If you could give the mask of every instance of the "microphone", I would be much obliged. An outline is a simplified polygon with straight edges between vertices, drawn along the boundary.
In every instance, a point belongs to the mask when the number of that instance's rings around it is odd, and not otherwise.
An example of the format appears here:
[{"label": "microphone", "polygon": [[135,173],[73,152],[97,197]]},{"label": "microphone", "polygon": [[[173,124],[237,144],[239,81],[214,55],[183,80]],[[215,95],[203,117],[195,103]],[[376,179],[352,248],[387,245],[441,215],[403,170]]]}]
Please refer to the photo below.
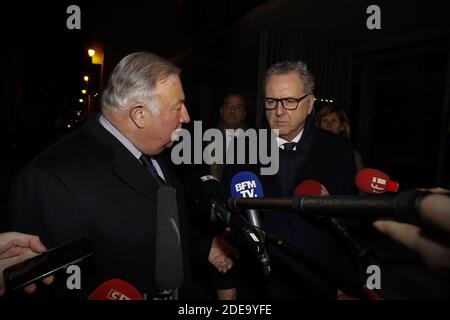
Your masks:
[{"label": "microphone", "polygon": [[155,276],[155,281],[156,285],[161,292],[159,294],[162,296],[172,296],[176,299],[176,289],[180,288],[184,279],[182,251],[178,209],[177,197],[175,188],[168,186],[162,186],[158,189],[157,198],[156,229]]},{"label": "microphone", "polygon": [[[208,201],[211,208],[211,220],[213,224],[219,224],[225,227],[229,227],[233,232],[241,235],[244,241],[244,245],[248,247],[251,251],[256,253],[261,262],[263,255],[267,256],[262,235],[255,227],[247,222],[241,215],[232,213],[226,208],[224,204],[227,198],[224,189],[218,179],[211,175],[207,175],[201,177],[194,185],[198,191],[197,201],[200,202]],[[268,269],[264,264],[264,272]]]},{"label": "microphone", "polygon": [[[327,216],[325,220],[332,229],[332,232],[338,235],[340,239],[344,241],[344,243],[349,250],[354,254],[359,254],[360,248],[356,241],[349,233],[346,227],[341,224],[336,218]],[[325,187],[322,184],[315,180],[305,180],[297,186],[294,192],[294,196],[329,196],[329,194]]]},{"label": "microphone", "polygon": [[369,168],[365,168],[358,172],[355,178],[355,183],[358,189],[369,194],[383,194],[387,192],[397,192],[399,187],[399,182],[391,181],[388,175],[378,170]]},{"label": "microphone", "polygon": [[144,298],[138,290],[132,285],[128,282],[120,279],[111,279],[103,283],[99,286],[89,295],[88,300],[144,300]]},{"label": "microphone", "polygon": [[[364,273],[366,267],[373,264],[377,264],[379,257],[373,250],[361,246],[357,240],[350,234],[346,226],[345,226],[334,217],[330,217],[326,220],[332,229],[331,232],[338,236],[344,246],[353,256],[358,258],[360,272]],[[329,196],[329,194],[325,187],[316,180],[306,180],[298,185],[294,192],[294,195],[299,196]]]},{"label": "microphone", "polygon": [[[251,172],[244,171],[238,173],[232,178],[230,186],[230,192],[231,196],[237,197],[252,198],[259,198],[264,197],[262,186],[261,182],[256,175]],[[259,214],[255,209],[249,209],[245,211],[245,216],[251,225],[261,228],[262,226],[260,219]]]},{"label": "microphone", "polygon": [[409,218],[413,213],[418,214],[421,201],[430,192],[421,192],[413,190],[401,192],[394,196],[390,195],[359,196],[349,195],[333,195],[325,197],[309,196],[293,197],[271,198],[242,198],[232,197],[227,200],[229,210],[261,209],[290,211],[301,215],[305,218],[330,216],[341,217],[374,218],[389,217],[394,216],[401,219]]},{"label": "microphone", "polygon": [[297,196],[328,196],[329,194],[326,188],[316,180],[309,179],[304,181],[298,185],[294,191],[294,195]]},{"label": "microphone", "polygon": [[[230,186],[230,194],[236,197],[253,198],[264,197],[262,185],[258,177],[254,173],[247,171],[243,171],[238,173],[232,178]],[[262,225],[259,214],[256,209],[246,209],[245,212],[245,216],[247,220],[250,224],[258,229],[262,229]],[[263,267],[263,271],[266,276],[270,273],[270,259],[266,250],[264,246],[262,254],[259,254],[258,257]]]},{"label": "microphone", "polygon": [[225,201],[226,197],[226,193],[223,187],[221,182],[215,177],[211,175],[206,175],[199,178],[194,179],[189,183],[192,195],[195,201],[199,203],[203,202],[207,202],[208,206],[212,200]]},{"label": "microphone", "polygon": [[212,201],[212,212],[214,222],[219,222],[228,227],[230,227],[231,231],[242,235],[245,241],[245,245],[258,255],[256,256],[260,257],[263,253],[264,255],[265,249],[261,234],[240,215],[233,213],[226,209],[224,205],[216,201]]}]

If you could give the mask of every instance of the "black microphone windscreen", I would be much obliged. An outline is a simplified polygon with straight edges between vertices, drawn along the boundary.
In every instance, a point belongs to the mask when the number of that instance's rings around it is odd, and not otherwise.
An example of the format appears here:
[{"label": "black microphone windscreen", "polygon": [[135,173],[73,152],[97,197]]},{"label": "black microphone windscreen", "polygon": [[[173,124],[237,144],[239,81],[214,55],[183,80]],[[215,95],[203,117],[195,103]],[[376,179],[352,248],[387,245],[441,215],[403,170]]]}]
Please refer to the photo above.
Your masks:
[{"label": "black microphone windscreen", "polygon": [[160,290],[175,289],[180,288],[183,281],[183,262],[179,218],[176,189],[169,186],[163,186],[158,189],[157,200],[156,235],[156,251],[155,278],[156,284]]},{"label": "black microphone windscreen", "polygon": [[211,175],[205,175],[200,177],[196,176],[189,180],[188,187],[188,191],[191,197],[194,201],[201,202],[206,202],[209,204],[211,200],[215,199],[223,202],[226,197],[226,193],[220,181],[215,177]]}]

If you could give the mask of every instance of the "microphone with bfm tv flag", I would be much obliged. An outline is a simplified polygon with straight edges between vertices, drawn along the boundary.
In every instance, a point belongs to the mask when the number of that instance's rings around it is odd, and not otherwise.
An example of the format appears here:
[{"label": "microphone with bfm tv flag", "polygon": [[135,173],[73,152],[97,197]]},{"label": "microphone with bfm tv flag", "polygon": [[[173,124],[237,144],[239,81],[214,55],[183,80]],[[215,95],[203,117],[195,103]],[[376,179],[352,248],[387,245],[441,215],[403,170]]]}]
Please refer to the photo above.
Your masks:
[{"label": "microphone with bfm tv flag", "polygon": [[[231,196],[237,197],[252,198],[257,198],[264,197],[262,185],[260,181],[257,176],[253,173],[248,171],[243,171],[238,173],[232,178],[230,186],[230,192]],[[259,214],[257,210],[253,209],[248,209],[243,212],[245,212],[245,216],[247,220],[250,224],[260,230],[262,227]],[[266,249],[265,248],[263,243],[262,246],[263,250],[257,255],[263,267],[263,273],[266,275],[270,274],[270,259]]]}]

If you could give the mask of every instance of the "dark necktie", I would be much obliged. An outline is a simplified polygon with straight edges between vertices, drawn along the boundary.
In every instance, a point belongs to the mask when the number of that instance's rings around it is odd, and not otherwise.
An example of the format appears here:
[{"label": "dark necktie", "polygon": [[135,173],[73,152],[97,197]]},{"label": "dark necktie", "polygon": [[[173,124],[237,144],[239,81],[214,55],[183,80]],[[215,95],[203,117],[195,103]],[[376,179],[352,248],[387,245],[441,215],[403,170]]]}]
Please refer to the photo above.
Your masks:
[{"label": "dark necktie", "polygon": [[285,143],[283,144],[285,152],[286,151],[294,151],[295,146],[296,148],[297,143],[293,142],[288,142],[290,143]]},{"label": "dark necktie", "polygon": [[166,185],[166,182],[158,173],[150,158],[147,156],[143,154],[142,154],[140,158],[141,161],[147,170],[152,176],[158,184],[159,186],[163,186]]}]

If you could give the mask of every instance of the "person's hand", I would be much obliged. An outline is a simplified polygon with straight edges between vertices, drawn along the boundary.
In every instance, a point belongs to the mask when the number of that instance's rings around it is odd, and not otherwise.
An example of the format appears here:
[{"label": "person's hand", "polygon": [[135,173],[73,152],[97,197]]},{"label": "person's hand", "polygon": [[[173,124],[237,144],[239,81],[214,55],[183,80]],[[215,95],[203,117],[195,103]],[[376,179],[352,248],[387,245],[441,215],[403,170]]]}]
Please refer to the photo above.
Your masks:
[{"label": "person's hand", "polygon": [[215,236],[213,239],[209,255],[207,260],[220,272],[225,273],[234,266],[234,259],[238,259],[239,257],[238,251],[232,246],[228,242],[225,238],[230,231],[230,229],[226,229],[225,231],[220,234]]},{"label": "person's hand", "polygon": [[408,224],[391,221],[377,221],[373,224],[376,229],[420,254],[427,265],[433,269],[450,277],[450,197],[438,193],[447,192],[449,191],[441,188],[423,190],[437,193],[425,197],[421,202],[420,209],[420,215],[422,219],[429,227],[425,230],[416,226]]},{"label": "person's hand", "polygon": [[382,300],[382,299],[374,290],[370,289],[365,285],[362,288],[363,298],[352,296],[346,294],[342,291],[338,289],[337,298],[337,300],[363,300],[361,299],[368,300]]},{"label": "person's hand", "polygon": [[329,196],[330,194],[326,188],[326,187],[321,184],[321,192],[320,196]]},{"label": "person's hand", "polygon": [[[24,234],[16,232],[8,232],[6,233],[0,233],[0,297],[4,294],[5,289],[4,285],[3,272],[4,269],[12,265],[16,264],[48,250],[44,246],[40,241],[38,237],[33,235]],[[37,288],[36,284],[33,283],[25,288],[24,291],[29,294],[34,292]],[[43,282],[48,285],[53,282],[53,275],[44,279]]]},{"label": "person's hand", "polygon": [[338,289],[337,296],[337,300],[361,300],[360,298],[348,295],[342,291]]},{"label": "person's hand", "polygon": [[218,300],[236,300],[237,296],[237,292],[236,288],[232,288],[230,289],[218,289],[217,292],[217,296]]}]

